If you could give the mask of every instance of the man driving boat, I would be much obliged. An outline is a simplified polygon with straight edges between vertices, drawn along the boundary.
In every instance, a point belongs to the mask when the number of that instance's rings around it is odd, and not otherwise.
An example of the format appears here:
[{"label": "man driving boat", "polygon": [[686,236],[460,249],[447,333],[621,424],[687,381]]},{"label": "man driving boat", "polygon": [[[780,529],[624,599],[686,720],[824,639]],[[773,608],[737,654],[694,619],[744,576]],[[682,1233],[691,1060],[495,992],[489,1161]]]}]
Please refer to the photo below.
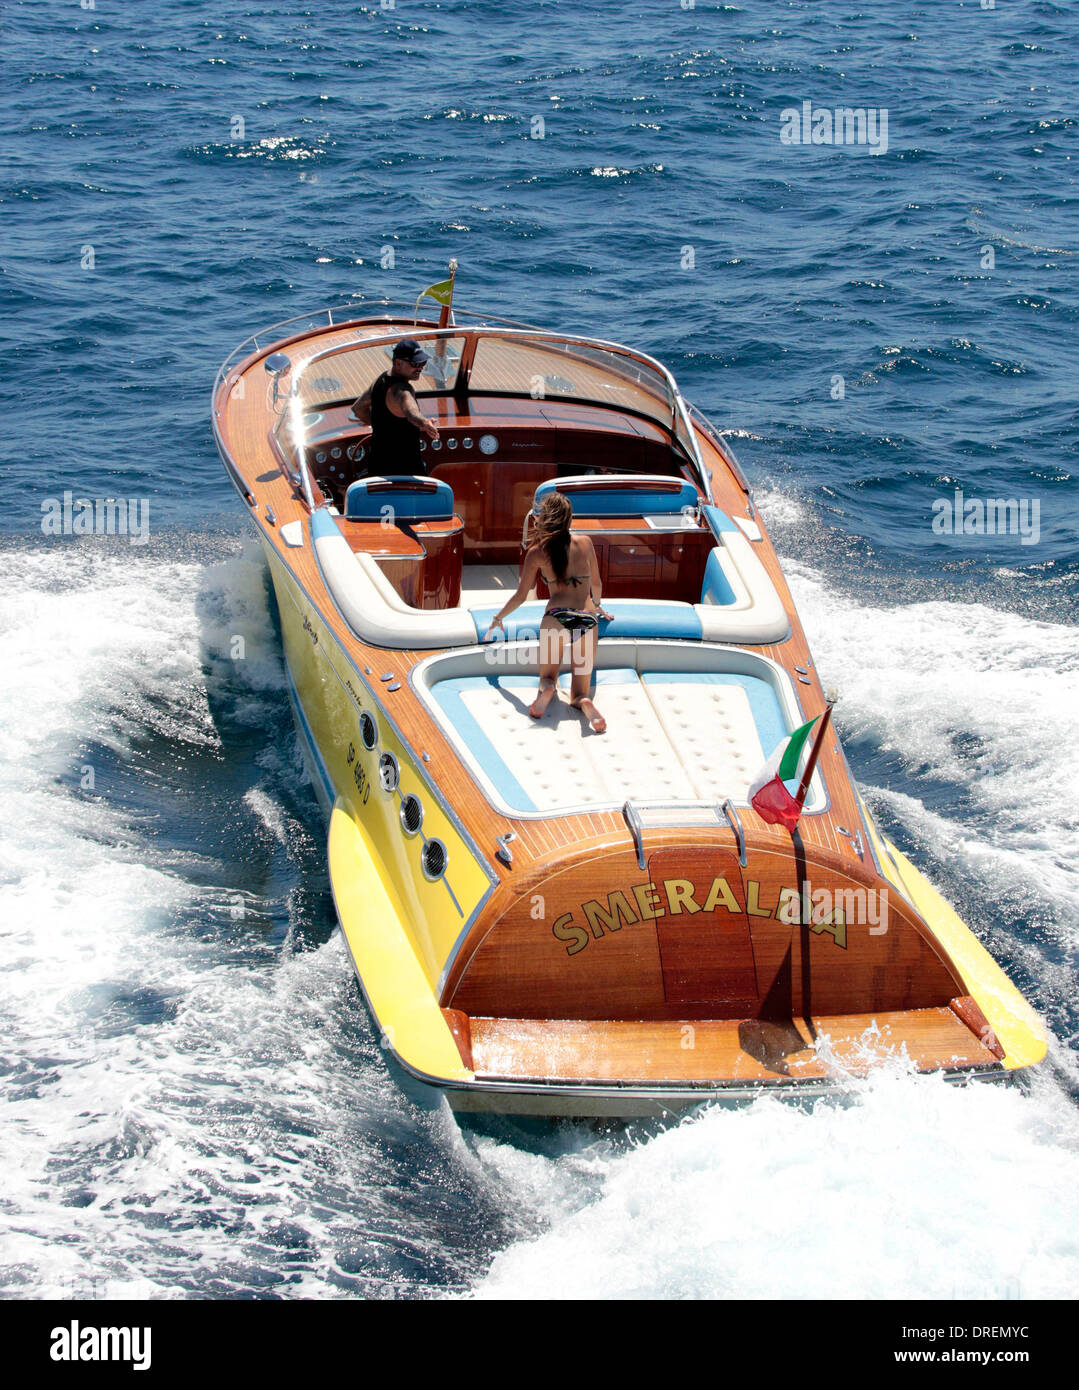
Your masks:
[{"label": "man driving boat", "polygon": [[382,476],[423,475],[427,472],[420,450],[420,435],[431,441],[438,438],[438,428],[424,416],[418,405],[412,383],[420,378],[429,359],[417,340],[405,338],[394,347],[391,370],[382,373],[353,405],[351,411],[353,418],[372,427],[367,473]]}]

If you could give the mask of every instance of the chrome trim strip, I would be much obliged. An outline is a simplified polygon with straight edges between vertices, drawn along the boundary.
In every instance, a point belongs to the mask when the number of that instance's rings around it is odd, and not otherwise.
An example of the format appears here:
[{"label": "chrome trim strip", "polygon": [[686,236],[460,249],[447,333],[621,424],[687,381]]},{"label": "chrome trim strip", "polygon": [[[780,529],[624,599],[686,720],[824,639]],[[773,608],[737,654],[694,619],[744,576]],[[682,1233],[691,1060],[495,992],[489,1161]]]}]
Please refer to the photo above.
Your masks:
[{"label": "chrome trim strip", "polygon": [[646,871],[646,865],[643,841],[643,826],[637,807],[631,799],[627,799],[624,803],[622,808],[624,817],[629,827],[635,846],[638,868],[642,871]]}]

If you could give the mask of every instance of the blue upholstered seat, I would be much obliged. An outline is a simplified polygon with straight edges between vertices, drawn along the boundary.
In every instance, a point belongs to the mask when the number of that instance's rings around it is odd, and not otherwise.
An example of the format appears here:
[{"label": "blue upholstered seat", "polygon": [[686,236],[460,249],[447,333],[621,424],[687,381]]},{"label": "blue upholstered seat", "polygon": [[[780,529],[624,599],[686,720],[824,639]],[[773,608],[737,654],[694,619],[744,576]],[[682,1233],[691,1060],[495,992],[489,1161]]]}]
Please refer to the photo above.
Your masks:
[{"label": "blue upholstered seat", "polygon": [[380,520],[388,516],[395,522],[447,520],[454,515],[454,500],[452,488],[443,480],[424,477],[401,476],[388,478],[368,477],[352,483],[346,492],[345,517],[351,520]]},{"label": "blue upholstered seat", "polygon": [[602,517],[663,515],[678,514],[686,508],[696,509],[701,500],[696,488],[690,482],[674,478],[660,478],[596,475],[578,479],[572,478],[552,479],[541,483],[535,492],[534,511],[538,509],[545,496],[554,491],[562,491],[570,500],[576,513],[583,516]]},{"label": "blue upholstered seat", "polygon": [[[601,637],[643,637],[700,640],[702,635],[700,618],[694,606],[688,603],[615,599],[604,604],[612,615],[611,619],[600,619],[597,633]],[[540,602],[527,602],[505,619],[505,640],[536,640],[547,605]],[[485,640],[487,629],[497,610],[494,605],[471,608],[479,640]],[[503,640],[499,630],[493,640]]]}]

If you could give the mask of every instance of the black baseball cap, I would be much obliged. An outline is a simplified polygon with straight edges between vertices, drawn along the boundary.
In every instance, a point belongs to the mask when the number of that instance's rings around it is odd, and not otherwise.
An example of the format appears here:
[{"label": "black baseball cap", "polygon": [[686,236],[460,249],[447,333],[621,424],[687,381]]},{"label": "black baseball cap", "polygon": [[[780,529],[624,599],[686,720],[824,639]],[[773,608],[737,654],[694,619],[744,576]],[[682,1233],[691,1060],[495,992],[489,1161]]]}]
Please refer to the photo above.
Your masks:
[{"label": "black baseball cap", "polygon": [[415,366],[422,366],[426,364],[429,358],[415,339],[402,339],[393,349],[393,359],[403,359]]}]

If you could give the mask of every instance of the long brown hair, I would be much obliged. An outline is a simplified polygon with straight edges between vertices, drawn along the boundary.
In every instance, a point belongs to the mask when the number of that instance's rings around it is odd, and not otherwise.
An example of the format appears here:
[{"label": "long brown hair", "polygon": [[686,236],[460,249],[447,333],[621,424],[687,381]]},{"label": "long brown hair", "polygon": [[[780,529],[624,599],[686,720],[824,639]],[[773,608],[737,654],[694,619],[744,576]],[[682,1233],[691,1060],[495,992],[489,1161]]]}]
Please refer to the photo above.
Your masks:
[{"label": "long brown hair", "polygon": [[573,512],[572,505],[568,497],[556,491],[552,491],[543,498],[538,516],[535,516],[531,547],[546,549],[555,577],[563,582],[566,577],[570,539],[570,528]]}]

